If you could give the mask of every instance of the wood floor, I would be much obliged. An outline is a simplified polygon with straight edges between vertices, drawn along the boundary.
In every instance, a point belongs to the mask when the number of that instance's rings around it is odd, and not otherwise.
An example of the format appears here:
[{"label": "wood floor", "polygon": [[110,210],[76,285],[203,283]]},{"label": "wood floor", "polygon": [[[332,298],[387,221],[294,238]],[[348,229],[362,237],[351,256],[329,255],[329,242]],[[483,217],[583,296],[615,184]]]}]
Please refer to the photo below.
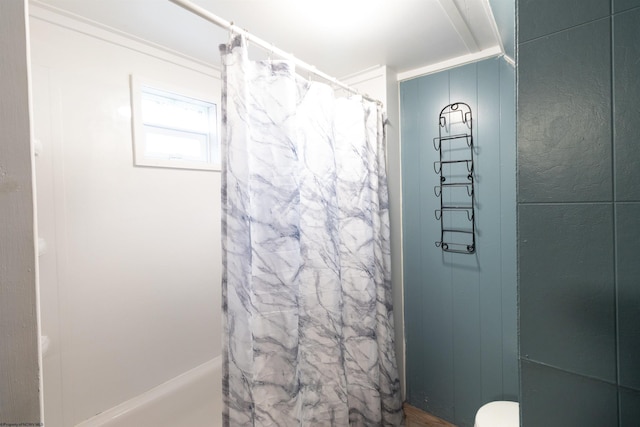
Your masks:
[{"label": "wood floor", "polygon": [[403,406],[406,418],[406,427],[457,427],[450,423],[432,415],[412,406],[405,403]]}]

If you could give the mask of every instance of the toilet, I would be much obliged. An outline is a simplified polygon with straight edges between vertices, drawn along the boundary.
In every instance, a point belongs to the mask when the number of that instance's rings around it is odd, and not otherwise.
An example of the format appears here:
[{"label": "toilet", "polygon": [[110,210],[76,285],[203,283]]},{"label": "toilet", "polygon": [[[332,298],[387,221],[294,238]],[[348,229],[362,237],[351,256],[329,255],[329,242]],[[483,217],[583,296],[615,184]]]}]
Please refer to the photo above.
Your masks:
[{"label": "toilet", "polygon": [[518,402],[504,401],[494,401],[486,404],[481,407],[476,414],[475,423],[475,427],[519,427],[519,406]]}]

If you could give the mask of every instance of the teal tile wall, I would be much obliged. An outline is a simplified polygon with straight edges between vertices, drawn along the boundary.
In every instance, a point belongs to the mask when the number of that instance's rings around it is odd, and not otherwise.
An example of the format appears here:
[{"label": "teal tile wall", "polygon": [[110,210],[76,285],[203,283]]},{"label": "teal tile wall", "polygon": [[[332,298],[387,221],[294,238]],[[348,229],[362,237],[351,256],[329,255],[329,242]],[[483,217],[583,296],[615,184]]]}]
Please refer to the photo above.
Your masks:
[{"label": "teal tile wall", "polygon": [[[473,427],[476,412],[485,402],[502,399],[516,400],[518,395],[515,192],[515,72],[503,59],[492,59],[401,83],[404,273],[407,401],[460,427]],[[439,238],[440,224],[434,217],[434,210],[440,206],[433,189],[439,182],[432,165],[439,157],[431,142],[438,133],[438,114],[445,105],[459,101],[468,103],[473,110],[476,157],[477,254],[472,255],[445,253],[433,243]]]},{"label": "teal tile wall", "polygon": [[[523,361],[522,366],[522,392],[526,398],[521,401],[522,426],[551,427],[565,427],[570,426],[593,427],[613,427],[618,425],[618,408],[616,387],[610,383],[594,380],[584,376],[576,375],[541,364]],[[548,386],[553,383],[553,387]]]},{"label": "teal tile wall", "polygon": [[640,419],[640,392],[631,389],[619,388],[620,412],[620,425],[625,426],[637,426]]},{"label": "teal tile wall", "polygon": [[520,45],[519,54],[519,116],[518,151],[519,181],[518,200],[525,202],[558,201],[612,201],[611,152],[611,86],[600,82],[609,82],[611,74],[610,27],[608,18],[597,21]]},{"label": "teal tile wall", "polygon": [[614,12],[620,12],[631,8],[640,6],[640,0],[613,0],[614,10]]},{"label": "teal tile wall", "polygon": [[610,0],[519,0],[518,5],[519,26],[518,33],[518,43],[523,42],[582,24],[594,20],[608,16],[610,12]]},{"label": "teal tile wall", "polygon": [[640,131],[640,125],[638,101],[640,97],[640,7],[627,12],[618,14],[613,17],[614,31],[614,85],[615,101],[614,106],[615,112],[614,119],[616,132],[615,137],[615,151],[616,167],[615,171],[616,189],[616,199],[622,201],[640,200],[640,155],[639,145]]},{"label": "teal tile wall", "polygon": [[616,223],[617,245],[618,313],[619,358],[620,384],[640,391],[640,257],[638,253],[638,245],[640,241],[640,203],[625,203],[617,205],[617,219]]},{"label": "teal tile wall", "polygon": [[640,240],[640,99],[640,0],[541,0],[518,0],[518,198],[518,219],[521,395],[522,425],[526,427],[551,426],[583,426],[634,427],[640,424],[640,289],[640,256],[635,248]]},{"label": "teal tile wall", "polygon": [[616,378],[614,265],[613,258],[613,210],[610,204],[580,204],[523,204],[519,210],[520,306],[521,341],[520,348],[522,358],[535,361],[615,383]]}]

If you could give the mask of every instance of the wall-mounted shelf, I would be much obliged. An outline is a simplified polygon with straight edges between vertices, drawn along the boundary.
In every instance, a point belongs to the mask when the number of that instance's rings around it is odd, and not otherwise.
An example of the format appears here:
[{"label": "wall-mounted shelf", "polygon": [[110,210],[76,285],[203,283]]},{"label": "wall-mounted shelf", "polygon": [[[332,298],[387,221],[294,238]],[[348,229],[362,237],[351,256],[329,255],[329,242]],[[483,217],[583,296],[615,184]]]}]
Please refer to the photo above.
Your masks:
[{"label": "wall-mounted shelf", "polygon": [[474,171],[473,140],[473,122],[471,109],[467,103],[457,102],[445,106],[441,111],[439,117],[439,135],[433,141],[434,149],[439,152],[439,160],[434,162],[434,171],[440,178],[440,184],[434,187],[434,195],[440,199],[440,209],[435,209],[435,218],[441,222],[440,240],[435,242],[436,246],[447,252],[470,254],[475,253],[476,249],[475,234]]}]

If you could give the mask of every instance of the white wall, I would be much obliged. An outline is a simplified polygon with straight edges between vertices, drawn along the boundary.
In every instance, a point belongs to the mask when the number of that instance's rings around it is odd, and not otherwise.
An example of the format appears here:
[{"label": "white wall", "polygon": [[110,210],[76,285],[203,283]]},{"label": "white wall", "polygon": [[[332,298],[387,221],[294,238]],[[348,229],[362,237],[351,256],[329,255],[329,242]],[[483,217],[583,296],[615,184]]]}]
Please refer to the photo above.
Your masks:
[{"label": "white wall", "polygon": [[[44,356],[45,394],[45,416],[48,427],[71,426],[137,395],[220,354],[220,175],[216,172],[144,168],[133,167],[130,120],[123,112],[129,105],[129,74],[135,74],[218,99],[220,83],[216,72],[210,67],[76,20],[34,6],[31,21],[33,46],[35,131],[40,147],[37,163],[40,238],[46,239],[46,250],[40,258],[43,334],[50,338],[50,345]],[[395,73],[383,66],[350,78],[347,82],[385,103],[388,114],[388,172],[391,208],[392,252],[397,358],[404,389],[404,350],[400,206],[400,165],[398,87]]]},{"label": "white wall", "polygon": [[387,172],[389,192],[391,239],[391,253],[393,294],[396,356],[401,384],[403,400],[405,395],[405,350],[402,252],[401,172],[399,97],[399,86],[396,73],[391,69],[385,66],[378,66],[348,78],[344,81],[361,92],[384,103],[387,114],[388,122],[386,127],[387,145]]},{"label": "white wall", "polygon": [[221,262],[220,235],[220,172],[133,167],[129,88],[130,73],[168,84],[218,100],[220,83],[215,70],[184,58],[34,6],[31,19],[35,136],[42,144],[36,162],[40,237],[46,239],[46,252],[41,255],[42,333],[50,338],[50,346],[43,356],[45,417],[48,427],[70,427],[160,384],[221,354],[220,282]]},{"label": "white wall", "polygon": [[40,370],[38,353],[37,262],[35,251],[35,232],[31,140],[27,9],[26,0],[2,0],[0,4],[0,152],[0,425],[36,425],[41,422]]}]

